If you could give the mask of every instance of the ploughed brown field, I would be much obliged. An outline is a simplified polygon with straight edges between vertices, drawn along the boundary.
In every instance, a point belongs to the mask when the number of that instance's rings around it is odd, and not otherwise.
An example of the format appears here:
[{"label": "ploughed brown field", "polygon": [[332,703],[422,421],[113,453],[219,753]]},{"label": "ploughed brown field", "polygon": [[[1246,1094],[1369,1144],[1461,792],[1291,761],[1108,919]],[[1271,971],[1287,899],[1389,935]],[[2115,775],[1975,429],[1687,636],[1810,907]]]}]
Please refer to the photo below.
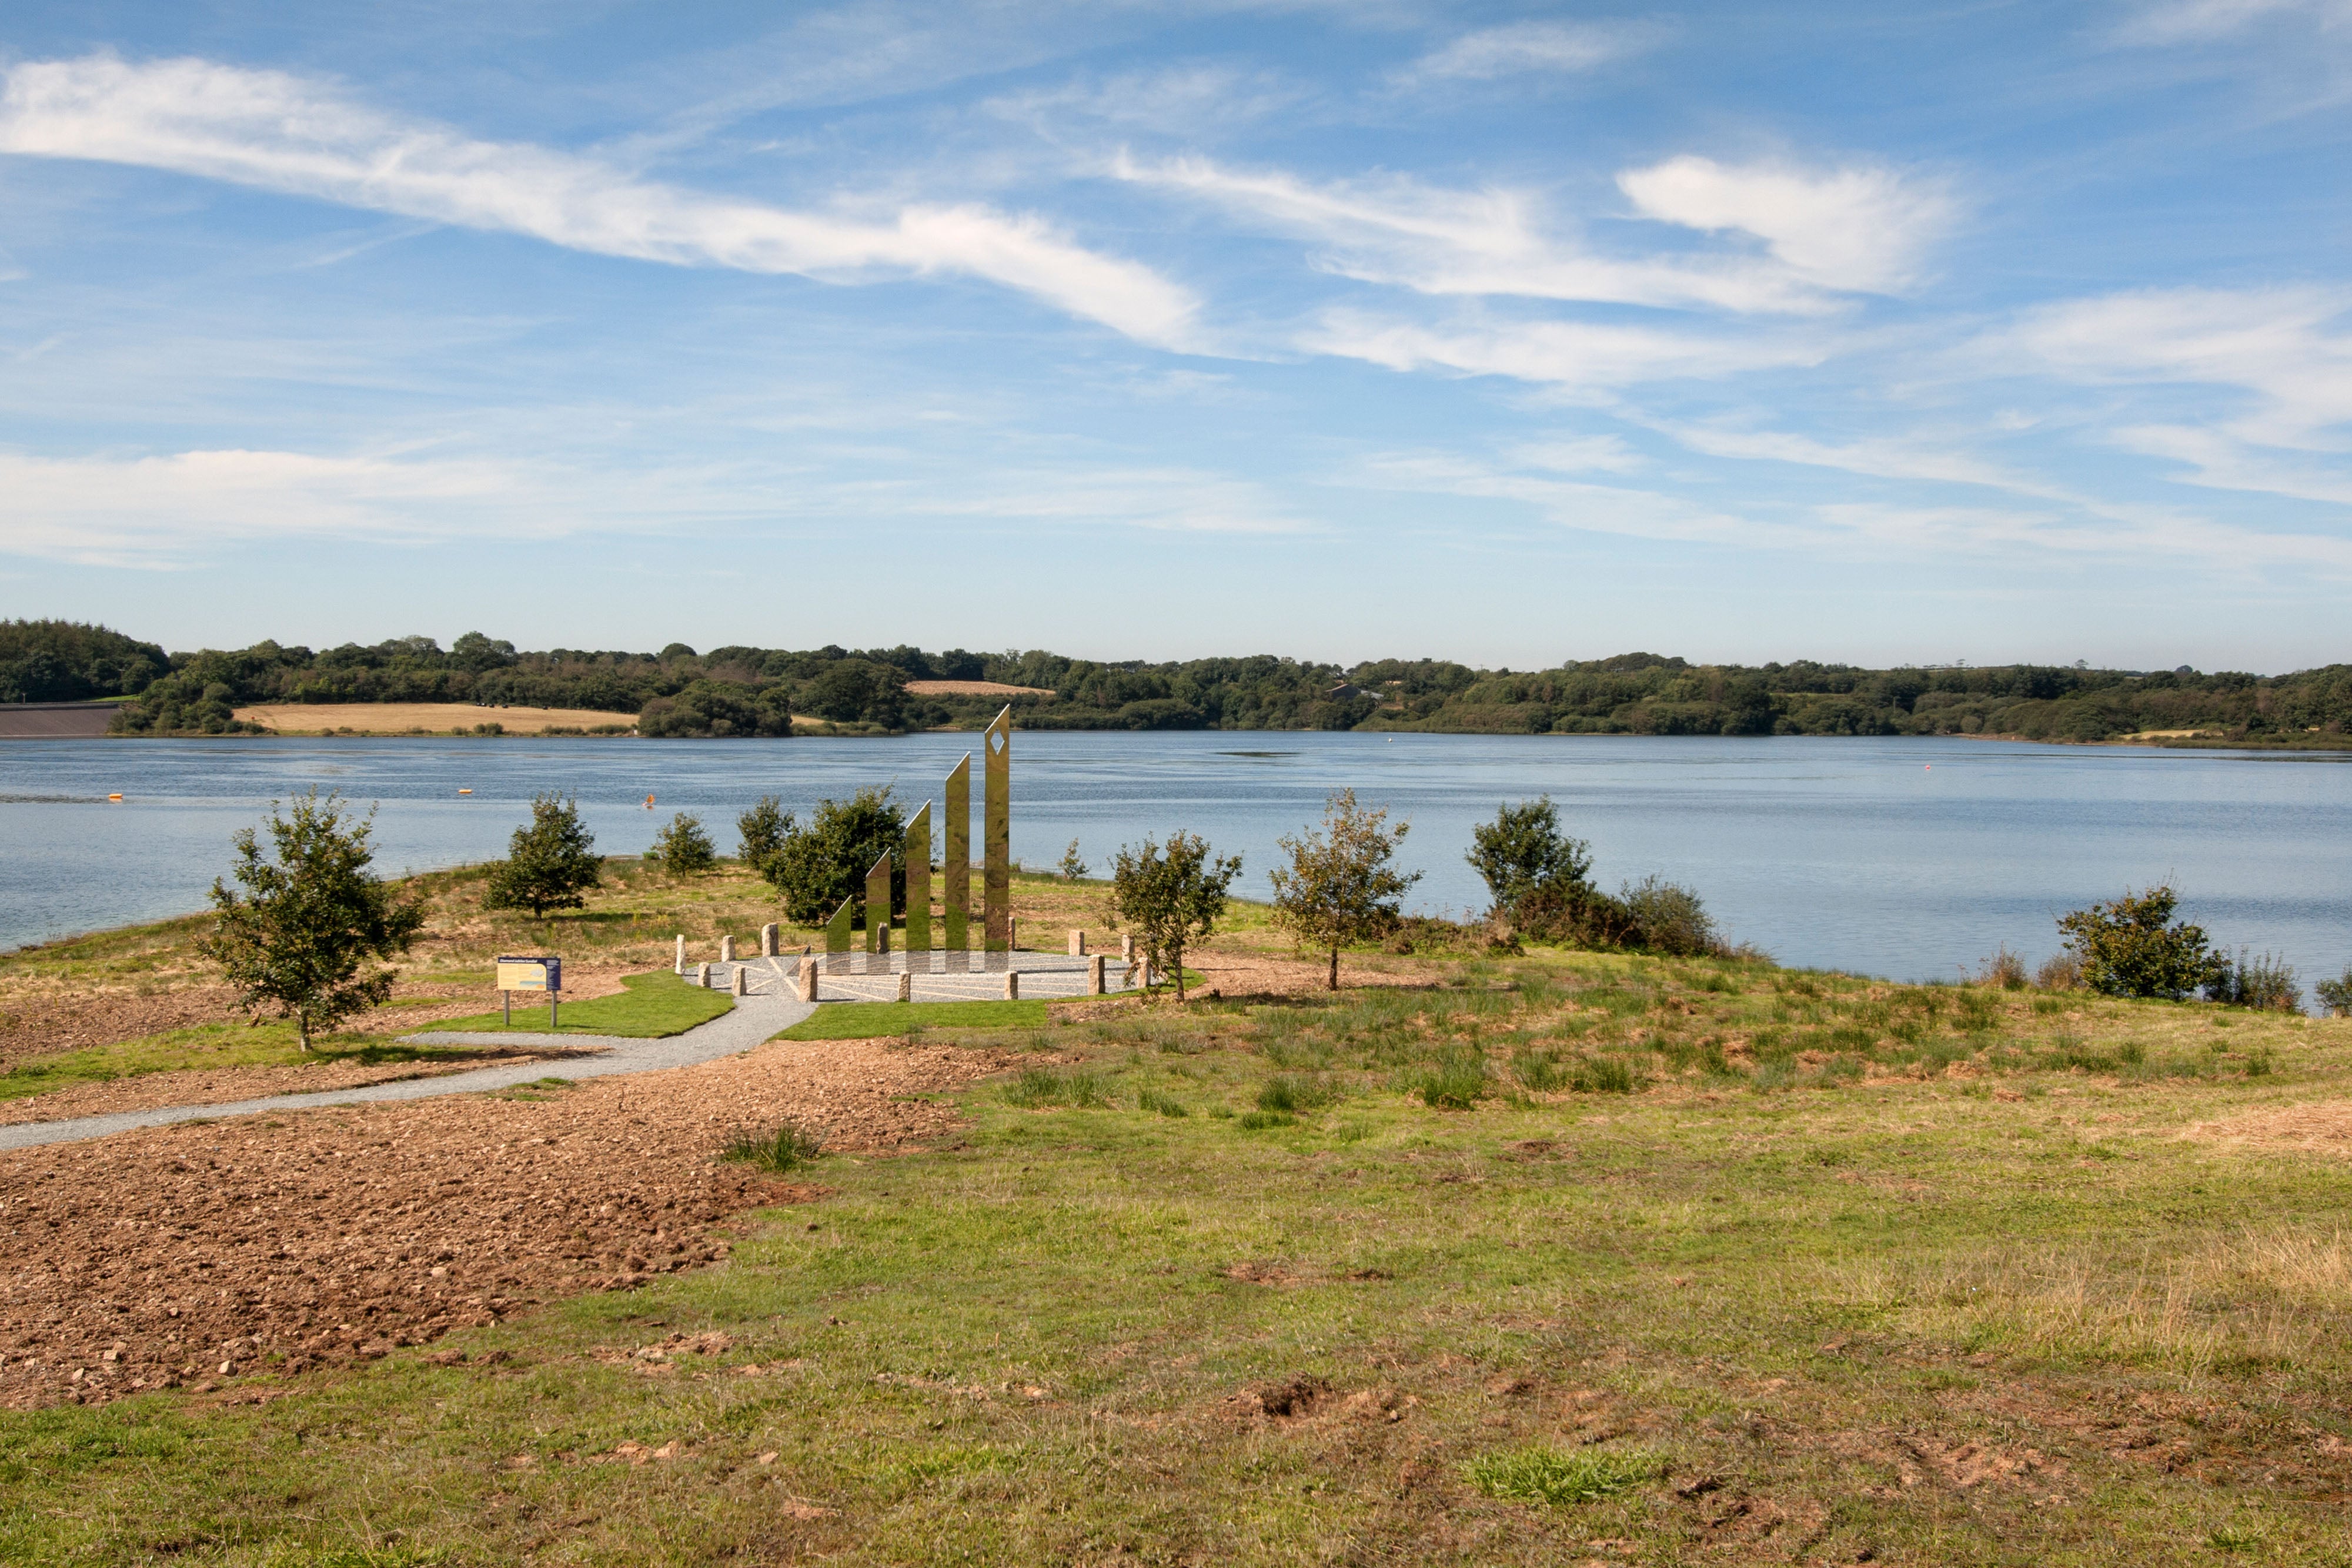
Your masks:
[{"label": "ploughed brown field", "polygon": [[635,715],[596,710],[517,706],[499,707],[452,703],[382,703],[378,704],[292,704],[261,705],[236,709],[236,716],[281,734],[312,734],[347,729],[362,733],[397,734],[418,728],[441,732],[488,723],[499,724],[509,733],[534,734],[553,727],[583,728],[617,724],[635,726]]}]

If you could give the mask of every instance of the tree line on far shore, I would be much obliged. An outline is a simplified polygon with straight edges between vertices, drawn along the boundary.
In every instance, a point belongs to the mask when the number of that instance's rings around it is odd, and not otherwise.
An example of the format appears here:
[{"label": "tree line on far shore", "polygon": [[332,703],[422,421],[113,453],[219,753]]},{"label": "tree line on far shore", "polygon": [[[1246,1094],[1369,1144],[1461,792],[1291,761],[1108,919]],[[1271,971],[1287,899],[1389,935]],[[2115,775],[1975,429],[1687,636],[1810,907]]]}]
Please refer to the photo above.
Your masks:
[{"label": "tree line on far shore", "polygon": [[1981,735],[2086,743],[2150,731],[2183,731],[2248,745],[2352,747],[2352,664],[2272,676],[2189,669],[2126,671],[2028,664],[1875,669],[1813,661],[1717,666],[1639,652],[1532,671],[1479,669],[1449,661],[1383,659],[1348,665],[1266,655],[1171,662],[1082,660],[1042,651],[721,647],[704,652],[676,643],[656,653],[562,649],[520,653],[511,643],[469,632],[446,649],[425,636],[318,650],[264,642],[243,650],[171,653],[104,629],[56,621],[0,622],[0,702],[128,695],[115,727],[121,734],[226,733],[238,727],[233,710],[248,704],[441,703],[570,708],[613,714],[645,736],[784,736],[796,714],[861,734],[984,724],[1007,696],[909,689],[912,683],[983,681],[1034,690],[1010,697],[1023,727],[1089,729],[1393,730],[1495,734],[1760,735]]}]

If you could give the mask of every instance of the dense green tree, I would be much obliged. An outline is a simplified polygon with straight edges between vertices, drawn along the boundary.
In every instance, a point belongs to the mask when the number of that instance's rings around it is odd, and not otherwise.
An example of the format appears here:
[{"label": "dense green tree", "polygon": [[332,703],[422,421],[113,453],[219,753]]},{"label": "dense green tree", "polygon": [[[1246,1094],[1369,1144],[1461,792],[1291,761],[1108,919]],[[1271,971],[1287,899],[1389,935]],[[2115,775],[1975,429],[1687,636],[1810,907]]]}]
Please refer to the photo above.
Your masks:
[{"label": "dense green tree", "polygon": [[711,870],[717,863],[715,847],[698,817],[680,811],[657,835],[644,857],[674,874],[695,874]]},{"label": "dense green tree", "polygon": [[373,813],[355,819],[337,794],[321,799],[315,789],[289,802],[283,813],[274,800],[266,822],[273,860],[252,828],[235,835],[234,889],[219,879],[213,885],[214,925],[197,950],[222,967],[248,1012],[268,1007],[295,1021],[303,1051],[310,1051],[314,1035],[388,998],[397,973],[389,967],[362,972],[364,964],[406,952],[425,918],[415,904],[398,901],[370,869]]},{"label": "dense green tree", "polygon": [[884,853],[892,856],[893,911],[903,906],[905,817],[887,787],[862,789],[846,800],[820,800],[807,827],[787,827],[777,849],[760,867],[764,877],[776,888],[789,918],[809,925],[828,919],[845,898],[863,911],[866,873]]},{"label": "dense green tree", "polygon": [[1534,800],[1503,804],[1494,821],[1473,826],[1473,847],[1465,858],[1486,883],[1496,913],[1507,916],[1528,897],[1539,894],[1556,902],[1569,899],[1587,885],[1591,866],[1590,844],[1562,831],[1555,802],[1547,795]]},{"label": "dense green tree", "polygon": [[2179,899],[2171,886],[2161,884],[2060,916],[2056,923],[2065,936],[2064,946],[2081,961],[2084,987],[2112,996],[2181,999],[2220,978],[2229,961],[2212,948],[2201,926],[2172,920]]},{"label": "dense green tree", "polygon": [[583,892],[600,885],[602,857],[593,852],[593,837],[578,813],[576,801],[552,792],[533,799],[531,822],[513,831],[509,858],[493,864],[484,897],[485,908],[529,908],[534,918],[543,918],[548,909],[584,907]]},{"label": "dense green tree", "polygon": [[1389,826],[1387,810],[1359,807],[1352,789],[1330,796],[1322,823],[1296,837],[1278,840],[1290,864],[1271,870],[1276,922],[1304,946],[1328,952],[1328,988],[1338,989],[1341,947],[1386,936],[1399,922],[1402,895],[1420,879],[1420,873],[1401,873],[1389,862],[1410,829],[1406,822]]},{"label": "dense green tree", "polygon": [[1240,856],[1213,857],[1204,838],[1179,831],[1171,834],[1164,848],[1146,838],[1139,851],[1119,849],[1114,860],[1112,905],[1154,970],[1174,976],[1178,1001],[1185,1000],[1184,952],[1212,935],[1227,904],[1230,884],[1242,870]]},{"label": "dense green tree", "polygon": [[796,826],[793,815],[783,810],[780,797],[765,795],[738,818],[740,862],[755,870],[761,869],[782,847],[784,838]]}]

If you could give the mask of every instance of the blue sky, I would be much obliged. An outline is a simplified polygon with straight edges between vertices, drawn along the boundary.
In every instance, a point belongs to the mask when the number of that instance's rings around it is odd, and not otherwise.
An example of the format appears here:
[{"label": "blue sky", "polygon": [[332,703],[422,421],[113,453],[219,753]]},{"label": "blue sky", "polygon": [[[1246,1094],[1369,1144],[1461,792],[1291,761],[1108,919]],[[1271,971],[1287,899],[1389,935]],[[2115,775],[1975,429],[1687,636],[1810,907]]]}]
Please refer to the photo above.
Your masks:
[{"label": "blue sky", "polygon": [[735,5],[388,3],[352,7],[84,2],[0,16],[0,612],[96,618],[179,647],[488,632],[532,646],[1043,646],[1091,656],[1440,656],[1521,668],[1640,648],[1709,660],[2044,661],[2277,671],[2342,660],[2352,566],[2352,208],[2346,201],[2352,0],[2116,0],[2101,4],[1690,5],[1666,11],[1393,4]]}]

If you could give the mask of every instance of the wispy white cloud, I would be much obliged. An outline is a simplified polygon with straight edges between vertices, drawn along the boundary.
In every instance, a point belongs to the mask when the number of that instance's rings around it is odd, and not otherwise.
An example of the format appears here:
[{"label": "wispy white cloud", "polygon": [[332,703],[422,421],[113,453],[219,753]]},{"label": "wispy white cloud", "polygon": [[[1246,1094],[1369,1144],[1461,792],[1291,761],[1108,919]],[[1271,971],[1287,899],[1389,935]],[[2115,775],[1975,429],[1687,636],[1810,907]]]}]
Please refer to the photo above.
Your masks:
[{"label": "wispy white cloud", "polygon": [[666,533],[718,527],[748,539],[788,518],[798,528],[814,519],[992,522],[1017,530],[1121,528],[1234,535],[1313,532],[1322,526],[1252,481],[1181,466],[1077,465],[1064,468],[965,464],[951,472],[912,453],[887,476],[741,465],[596,466],[419,452],[327,455],[287,451],[224,449],[126,457],[0,453],[0,554],[88,564],[169,568],[253,544],[308,539],[383,546]]},{"label": "wispy white cloud", "polygon": [[1726,165],[1703,157],[1684,156],[1619,175],[1618,185],[1645,216],[1707,232],[1738,231],[1757,237],[1798,278],[1830,290],[1898,293],[1914,281],[1927,250],[1947,232],[1956,214],[1955,203],[1940,185],[1875,166],[1812,171],[1782,164]]},{"label": "wispy white cloud", "polygon": [[2258,448],[2209,426],[2145,425],[2122,428],[2113,433],[2114,442],[2125,449],[2184,466],[2189,472],[2169,475],[2174,479],[2200,486],[2280,496],[2338,506],[2352,506],[2352,465],[2340,458],[2333,469],[2305,456],[2286,456],[2274,450]]},{"label": "wispy white cloud", "polygon": [[2137,8],[2120,29],[2125,41],[2158,46],[2208,41],[2242,31],[2265,19],[2286,17],[2305,18],[2326,27],[2352,23],[2352,0],[2168,0]]},{"label": "wispy white cloud", "polygon": [[2242,440],[2284,446],[2333,444],[2322,433],[2352,421],[2352,292],[2332,287],[2295,287],[2242,290],[2189,288],[2126,292],[2049,306],[2027,312],[2013,329],[1996,334],[1982,348],[1989,357],[2010,361],[2019,350],[2062,377],[2096,383],[2176,383],[2222,386],[2245,393],[2242,408],[2221,414],[2217,423]]},{"label": "wispy white cloud", "polygon": [[108,162],[166,170],[464,226],[521,233],[569,248],[651,261],[842,280],[961,273],[1019,290],[1146,342],[1174,345],[1188,340],[1196,308],[1191,293],[1140,264],[1083,248],[1042,219],[970,204],[908,204],[878,214],[800,212],[655,183],[594,160],[534,145],[476,141],[446,129],[381,114],[297,77],[188,59],[138,64],[101,55],[16,65],[0,79],[0,152]]},{"label": "wispy white cloud", "polygon": [[1835,293],[1894,291],[1909,283],[1924,254],[1948,224],[1953,205],[1939,189],[1880,169],[1846,169],[1813,173],[1784,167],[1731,168],[1693,157],[1627,172],[1618,182],[1644,217],[1711,234],[1734,229],[1764,240],[1769,254],[1606,256],[1544,221],[1543,204],[1531,193],[1503,188],[1452,191],[1400,176],[1316,183],[1285,172],[1234,170],[1198,157],[1146,162],[1123,154],[1112,165],[1118,177],[1197,194],[1327,246],[1317,265],[1343,276],[1435,295],[1496,295],[1672,308],[1705,307],[1739,312],[1819,313],[1838,308]]},{"label": "wispy white cloud", "polygon": [[1832,350],[1827,340],[1791,334],[1722,334],[1583,322],[1552,321],[1435,327],[1349,310],[1332,310],[1299,337],[1299,346],[1308,351],[1365,361],[1399,371],[1434,370],[1467,375],[1497,375],[1565,390],[1593,392],[1664,380],[1721,378],[1760,369],[1819,364]]},{"label": "wispy white cloud", "polygon": [[132,458],[0,455],[0,549],[18,555],[97,564],[167,565],[253,541],[308,537],[373,542],[425,542],[483,530],[528,537],[566,532],[586,516],[610,517],[615,492],[608,488],[601,499],[586,486],[560,485],[587,513],[551,504],[560,477],[488,460],[322,456],[282,451],[214,450]]},{"label": "wispy white cloud", "polygon": [[1485,81],[1529,73],[1581,73],[1640,51],[1655,41],[1660,29],[1641,24],[1528,21],[1479,30],[1463,36],[1418,59],[1399,75],[1403,81]]}]

